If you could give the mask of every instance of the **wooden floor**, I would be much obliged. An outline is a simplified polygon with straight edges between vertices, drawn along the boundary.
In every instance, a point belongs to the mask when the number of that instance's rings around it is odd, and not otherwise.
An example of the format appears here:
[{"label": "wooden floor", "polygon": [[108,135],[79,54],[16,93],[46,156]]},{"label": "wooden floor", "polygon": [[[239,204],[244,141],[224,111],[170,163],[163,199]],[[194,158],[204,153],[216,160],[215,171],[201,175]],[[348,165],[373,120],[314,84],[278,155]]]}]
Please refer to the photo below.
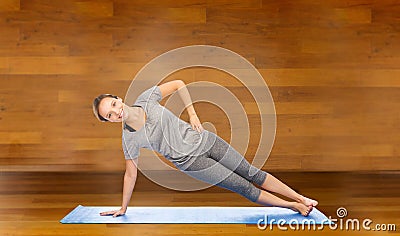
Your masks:
[{"label": "wooden floor", "polygon": [[[66,214],[79,204],[90,206],[118,206],[121,202],[122,172],[104,173],[58,173],[54,172],[38,173],[27,173],[7,172],[0,175],[0,235],[175,235],[264,235],[273,233],[275,235],[286,235],[294,233],[303,234],[316,234],[320,231],[304,231],[296,232],[292,230],[285,232],[275,228],[271,232],[259,230],[255,225],[187,224],[183,225],[161,224],[135,224],[125,225],[101,224],[85,225],[81,224],[73,225],[64,225],[59,222]],[[273,174],[284,181],[302,194],[314,197],[320,201],[318,209],[333,219],[337,219],[336,210],[340,207],[345,207],[348,212],[347,218],[364,220],[368,218],[374,221],[371,226],[377,223],[382,224],[396,224],[397,231],[390,233],[398,233],[400,225],[400,183],[398,179],[398,173],[388,172],[375,173],[359,172],[320,172],[294,173],[281,172]],[[140,175],[137,184],[130,206],[256,206],[239,195],[217,187],[195,192],[179,192],[162,188]],[[329,234],[385,235],[389,232],[357,231],[346,232],[338,230],[334,231],[327,228],[323,231]]]}]

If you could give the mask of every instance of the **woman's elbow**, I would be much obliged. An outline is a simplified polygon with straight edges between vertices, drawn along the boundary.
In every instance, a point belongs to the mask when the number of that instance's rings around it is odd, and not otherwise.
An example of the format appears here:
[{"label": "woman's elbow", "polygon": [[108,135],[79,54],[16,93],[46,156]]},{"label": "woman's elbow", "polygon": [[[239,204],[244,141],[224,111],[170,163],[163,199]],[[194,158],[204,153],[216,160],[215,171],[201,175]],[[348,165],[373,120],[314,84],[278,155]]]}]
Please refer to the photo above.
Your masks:
[{"label": "woman's elbow", "polygon": [[135,179],[137,175],[137,173],[133,173],[126,171],[124,177],[124,178]]},{"label": "woman's elbow", "polygon": [[178,89],[186,85],[184,81],[179,79],[177,80],[176,81],[177,89]]}]

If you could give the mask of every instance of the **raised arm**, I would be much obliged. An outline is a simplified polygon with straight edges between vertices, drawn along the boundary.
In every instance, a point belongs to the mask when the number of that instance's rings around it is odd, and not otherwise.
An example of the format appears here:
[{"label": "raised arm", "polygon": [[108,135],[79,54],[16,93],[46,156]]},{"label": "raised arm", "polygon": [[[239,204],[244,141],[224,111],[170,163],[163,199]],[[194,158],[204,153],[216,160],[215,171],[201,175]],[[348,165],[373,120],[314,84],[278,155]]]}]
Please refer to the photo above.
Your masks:
[{"label": "raised arm", "polygon": [[189,115],[190,121],[191,124],[193,129],[199,131],[197,132],[202,132],[204,129],[201,124],[193,106],[191,98],[189,92],[186,87],[185,83],[181,80],[175,80],[159,85],[159,87],[162,95],[162,99],[177,91],[185,106]]},{"label": "raised arm", "polygon": [[124,177],[123,192],[123,196],[121,209],[113,211],[103,212],[99,214],[103,216],[108,215],[113,215],[113,217],[116,217],[120,215],[124,215],[126,212],[129,202],[131,198],[134,187],[136,182],[137,176],[137,167],[133,160],[126,160],[126,169]]}]

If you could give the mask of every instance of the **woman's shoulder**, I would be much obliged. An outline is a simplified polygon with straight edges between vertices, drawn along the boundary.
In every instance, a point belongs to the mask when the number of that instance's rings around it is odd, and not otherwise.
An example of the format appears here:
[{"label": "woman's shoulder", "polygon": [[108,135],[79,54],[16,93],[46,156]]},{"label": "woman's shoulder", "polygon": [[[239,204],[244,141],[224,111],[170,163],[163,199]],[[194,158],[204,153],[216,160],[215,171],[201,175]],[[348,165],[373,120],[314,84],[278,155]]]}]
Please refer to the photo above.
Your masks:
[{"label": "woman's shoulder", "polygon": [[139,95],[134,104],[135,105],[139,105],[143,107],[143,102],[146,106],[148,103],[159,102],[162,98],[161,91],[157,85],[156,85],[147,89]]}]

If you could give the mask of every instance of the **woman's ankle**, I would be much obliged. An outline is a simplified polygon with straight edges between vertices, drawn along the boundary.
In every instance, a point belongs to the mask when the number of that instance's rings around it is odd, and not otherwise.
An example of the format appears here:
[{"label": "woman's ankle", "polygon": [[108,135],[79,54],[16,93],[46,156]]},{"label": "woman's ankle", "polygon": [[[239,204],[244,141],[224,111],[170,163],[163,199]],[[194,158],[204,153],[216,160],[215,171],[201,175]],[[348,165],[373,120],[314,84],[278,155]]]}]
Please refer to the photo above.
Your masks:
[{"label": "woman's ankle", "polygon": [[297,195],[294,199],[296,202],[300,203],[304,203],[304,197],[302,195],[298,194]]}]

